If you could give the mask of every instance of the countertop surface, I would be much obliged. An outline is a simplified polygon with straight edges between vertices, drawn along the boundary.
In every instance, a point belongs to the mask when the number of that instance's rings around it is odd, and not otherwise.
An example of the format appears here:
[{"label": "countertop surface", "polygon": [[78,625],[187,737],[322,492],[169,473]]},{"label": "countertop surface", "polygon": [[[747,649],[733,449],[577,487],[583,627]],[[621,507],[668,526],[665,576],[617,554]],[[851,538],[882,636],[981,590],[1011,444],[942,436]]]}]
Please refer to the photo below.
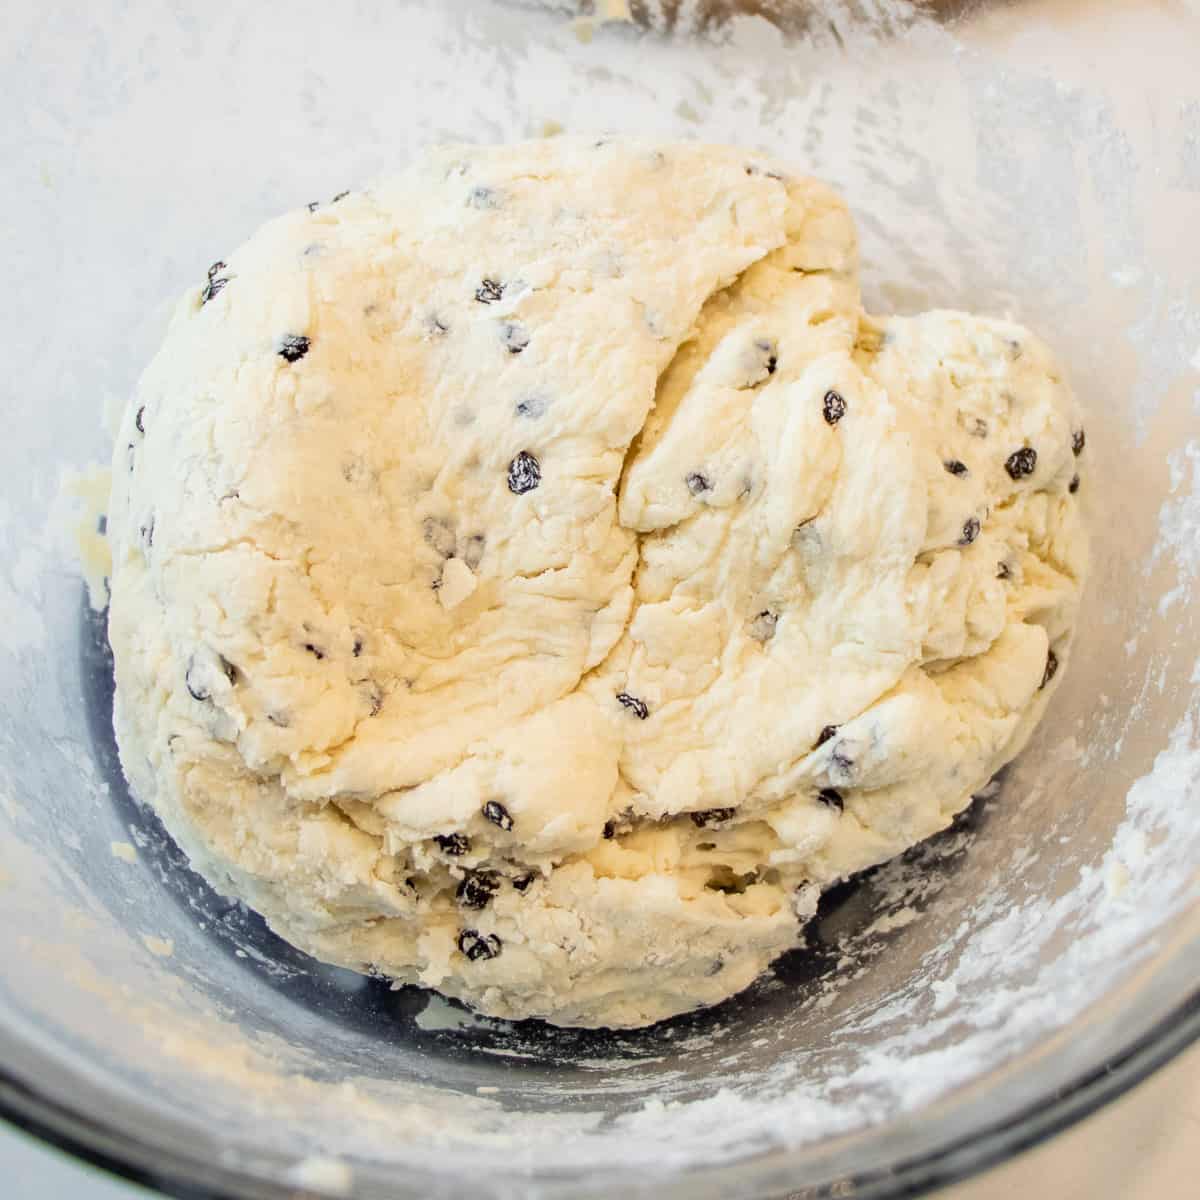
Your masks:
[{"label": "countertop surface", "polygon": [[[1052,1197],[1056,1200],[1173,1200],[1191,1193],[1200,1164],[1200,1045],[1192,1049],[1123,1098],[1048,1143],[962,1185],[939,1193],[939,1200],[1011,1200],[1012,1196]],[[0,1125],[0,1179],[6,1180],[5,1194],[21,1200],[146,1200],[149,1192],[76,1162],[14,1130]]]}]

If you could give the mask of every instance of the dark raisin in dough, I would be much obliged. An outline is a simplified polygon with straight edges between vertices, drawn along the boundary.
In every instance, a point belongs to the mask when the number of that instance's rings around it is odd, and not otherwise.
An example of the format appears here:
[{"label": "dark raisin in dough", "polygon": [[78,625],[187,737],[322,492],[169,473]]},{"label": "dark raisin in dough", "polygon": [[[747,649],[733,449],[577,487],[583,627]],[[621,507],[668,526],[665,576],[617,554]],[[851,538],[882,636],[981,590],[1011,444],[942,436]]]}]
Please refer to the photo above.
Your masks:
[{"label": "dark raisin in dough", "polygon": [[303,643],[303,649],[319,661],[323,660],[326,656],[324,650],[313,643]]},{"label": "dark raisin in dough", "polygon": [[523,352],[528,346],[530,342],[530,335],[524,326],[518,323],[505,322],[501,327],[500,333],[501,340],[510,353],[515,355]]},{"label": "dark raisin in dough", "polygon": [[705,475],[699,472],[694,472],[687,475],[685,481],[689,491],[694,496],[698,496],[704,494],[712,489],[712,483]]},{"label": "dark raisin in dough", "polygon": [[471,847],[470,838],[463,834],[455,832],[447,835],[435,835],[434,840],[444,853],[453,857],[459,857],[469,852]]},{"label": "dark raisin in dough", "polygon": [[349,189],[342,191],[332,197],[331,203],[336,203],[347,197],[350,193]]},{"label": "dark raisin in dough", "polygon": [[829,807],[833,808],[840,812],[844,810],[844,801],[842,795],[837,789],[831,787],[822,789],[818,792],[818,800]]},{"label": "dark raisin in dough", "polygon": [[965,521],[958,541],[958,545],[963,546],[967,546],[973,543],[977,538],[981,530],[981,526],[978,518],[972,516]]},{"label": "dark raisin in dough", "polygon": [[195,662],[190,662],[185,673],[185,686],[191,697],[198,702],[206,702],[211,700],[211,693],[197,681],[195,675]]},{"label": "dark raisin in dough", "polygon": [[541,481],[541,470],[539,461],[532,453],[522,450],[510,462],[507,473],[507,486],[514,495],[523,495],[537,488]]},{"label": "dark raisin in dough", "polygon": [[512,831],[514,825],[514,821],[511,815],[504,805],[495,800],[488,800],[482,807],[483,816],[490,822],[506,832]]},{"label": "dark raisin in dough", "polygon": [[987,422],[981,418],[974,418],[969,425],[968,432],[973,436],[980,438],[987,438],[989,433],[989,427]]},{"label": "dark raisin in dough", "polygon": [[1085,430],[1082,428],[1072,434],[1072,448],[1073,454],[1077,457],[1082,453],[1086,445],[1086,437]]},{"label": "dark raisin in dough", "polygon": [[943,465],[945,470],[952,475],[959,477],[965,477],[968,473],[968,469],[965,463],[960,460],[954,459],[944,461]]},{"label": "dark raisin in dough", "polygon": [[1076,494],[1079,490],[1081,483],[1080,475],[1075,474],[1068,485],[1068,490],[1070,494]]},{"label": "dark raisin in dough", "polygon": [[502,298],[504,290],[504,284],[489,278],[485,278],[475,292],[475,299],[479,302],[485,304],[495,303]]},{"label": "dark raisin in dough", "polygon": [[818,748],[835,736],[840,726],[831,724],[823,727],[820,732],[813,748]]},{"label": "dark raisin in dough", "polygon": [[486,907],[500,886],[500,877],[497,872],[485,870],[468,871],[456,889],[456,898],[464,907],[478,910]]},{"label": "dark raisin in dough", "polygon": [[229,281],[228,277],[219,273],[227,268],[225,262],[218,260],[208,270],[207,282],[202,292],[201,301],[202,306],[208,302],[221,292]]},{"label": "dark raisin in dough", "polygon": [[830,426],[834,426],[844,417],[847,407],[846,402],[839,392],[830,390],[825,393],[823,400],[823,417]]},{"label": "dark raisin in dough", "polygon": [[523,875],[516,877],[512,880],[512,885],[514,889],[521,893],[525,892],[528,888],[535,880],[537,876],[536,872],[531,871]]},{"label": "dark raisin in dough", "polygon": [[144,434],[145,430],[144,422],[145,406],[141,406],[137,411],[135,418],[135,426],[138,432]]},{"label": "dark raisin in dough", "polygon": [[718,808],[716,809],[690,813],[691,821],[699,828],[704,828],[725,823],[731,819],[736,813],[735,808]]},{"label": "dark raisin in dough", "polygon": [[307,210],[311,213],[316,212],[320,205],[320,201],[313,201],[306,203]]},{"label": "dark raisin in dough", "polygon": [[364,647],[364,643],[361,637],[356,636],[353,641],[352,646],[352,656],[357,658],[362,654]]},{"label": "dark raisin in dough", "polygon": [[997,565],[996,579],[1005,580],[1011,578],[1011,569],[1007,562],[1000,561]]},{"label": "dark raisin in dough", "polygon": [[540,396],[532,396],[519,401],[515,407],[516,415],[527,419],[538,419],[545,414],[548,404],[547,398]]},{"label": "dark raisin in dough", "polygon": [[502,948],[501,940],[494,934],[482,934],[473,929],[464,929],[460,934],[458,940],[459,949],[469,961],[489,960],[498,956]]},{"label": "dark raisin in dough", "polygon": [[1037,461],[1037,451],[1030,447],[1024,447],[1010,454],[1005,463],[1006,471],[1014,481],[1032,475],[1036,469]]},{"label": "dark raisin in dough", "polygon": [[277,350],[278,355],[283,358],[289,363],[294,363],[300,360],[308,353],[310,346],[310,339],[305,335],[285,334],[280,340]]},{"label": "dark raisin in dough", "polygon": [[616,829],[616,823],[612,820],[607,820],[603,826],[602,835],[605,840],[611,840],[615,837]]},{"label": "dark raisin in dough", "polygon": [[616,695],[617,701],[624,707],[631,712],[640,720],[646,720],[649,714],[647,706],[644,701],[625,692],[621,692]]},{"label": "dark raisin in dough", "polygon": [[1059,666],[1059,661],[1054,650],[1050,649],[1048,652],[1047,659],[1042,680],[1039,686],[1039,690],[1044,689],[1055,676]]}]

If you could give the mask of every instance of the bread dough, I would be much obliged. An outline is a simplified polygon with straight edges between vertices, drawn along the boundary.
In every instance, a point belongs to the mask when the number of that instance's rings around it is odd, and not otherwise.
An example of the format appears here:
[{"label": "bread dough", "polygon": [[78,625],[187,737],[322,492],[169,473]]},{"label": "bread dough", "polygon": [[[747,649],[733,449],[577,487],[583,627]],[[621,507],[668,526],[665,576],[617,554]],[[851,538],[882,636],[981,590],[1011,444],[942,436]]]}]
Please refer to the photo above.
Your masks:
[{"label": "bread dough", "polygon": [[520,145],[439,150],[397,178],[272,220],[185,296],[123,419],[114,455],[110,632],[116,667],[115,729],[128,778],[215,887],[259,910],[279,934],[323,960],[438,989],[492,1015],[588,1026],[640,1026],[735,994],[801,937],[821,889],[940,830],[1021,746],[1046,707],[1074,619],[1086,553],[1077,504],[1081,415],[1046,346],[1019,325],[949,312],[875,319],[861,311],[853,223],[833,191],[727,147],[561,138]]}]

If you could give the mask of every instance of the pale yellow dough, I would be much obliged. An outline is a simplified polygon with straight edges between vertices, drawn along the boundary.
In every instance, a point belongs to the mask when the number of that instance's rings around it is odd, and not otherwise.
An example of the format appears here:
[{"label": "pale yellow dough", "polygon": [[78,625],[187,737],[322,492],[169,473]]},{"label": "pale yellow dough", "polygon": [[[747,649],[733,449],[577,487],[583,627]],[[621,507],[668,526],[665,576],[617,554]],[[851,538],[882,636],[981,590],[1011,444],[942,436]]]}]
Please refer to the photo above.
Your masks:
[{"label": "pale yellow dough", "polygon": [[436,151],[400,177],[270,222],[184,298],[122,421],[113,464],[110,634],[117,668],[116,733],[128,778],[215,886],[260,910],[279,934],[320,958],[439,989],[489,1014],[577,1025],[638,1026],[731,996],[801,938],[821,889],[938,831],[1024,742],[1050,697],[1075,615],[1086,551],[1074,493],[1082,417],[1046,346],[1018,325],[941,311],[913,318],[868,318],[859,306],[854,225],[828,187],[729,148],[561,138],[520,145]]}]

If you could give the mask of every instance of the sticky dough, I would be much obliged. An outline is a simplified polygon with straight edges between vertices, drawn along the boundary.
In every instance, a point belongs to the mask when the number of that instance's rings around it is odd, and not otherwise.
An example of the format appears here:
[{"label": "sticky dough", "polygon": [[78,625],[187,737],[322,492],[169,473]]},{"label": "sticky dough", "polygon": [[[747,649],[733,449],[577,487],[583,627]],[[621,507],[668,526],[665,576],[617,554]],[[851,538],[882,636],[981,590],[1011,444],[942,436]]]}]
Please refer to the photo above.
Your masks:
[{"label": "sticky dough", "polygon": [[592,1026],[638,1026],[730,997],[801,940],[821,889],[940,830],[1029,736],[1060,676],[1086,558],[1076,495],[1084,440],[1079,409],[1045,345],[1018,325],[951,312],[869,318],[860,307],[854,225],[830,189],[729,148],[562,138],[521,145],[436,151],[401,176],[271,221],[186,294],[120,425],[109,516],[116,731],[127,776],[215,887],[254,906],[283,937],[322,959],[438,989],[492,1015]]}]

